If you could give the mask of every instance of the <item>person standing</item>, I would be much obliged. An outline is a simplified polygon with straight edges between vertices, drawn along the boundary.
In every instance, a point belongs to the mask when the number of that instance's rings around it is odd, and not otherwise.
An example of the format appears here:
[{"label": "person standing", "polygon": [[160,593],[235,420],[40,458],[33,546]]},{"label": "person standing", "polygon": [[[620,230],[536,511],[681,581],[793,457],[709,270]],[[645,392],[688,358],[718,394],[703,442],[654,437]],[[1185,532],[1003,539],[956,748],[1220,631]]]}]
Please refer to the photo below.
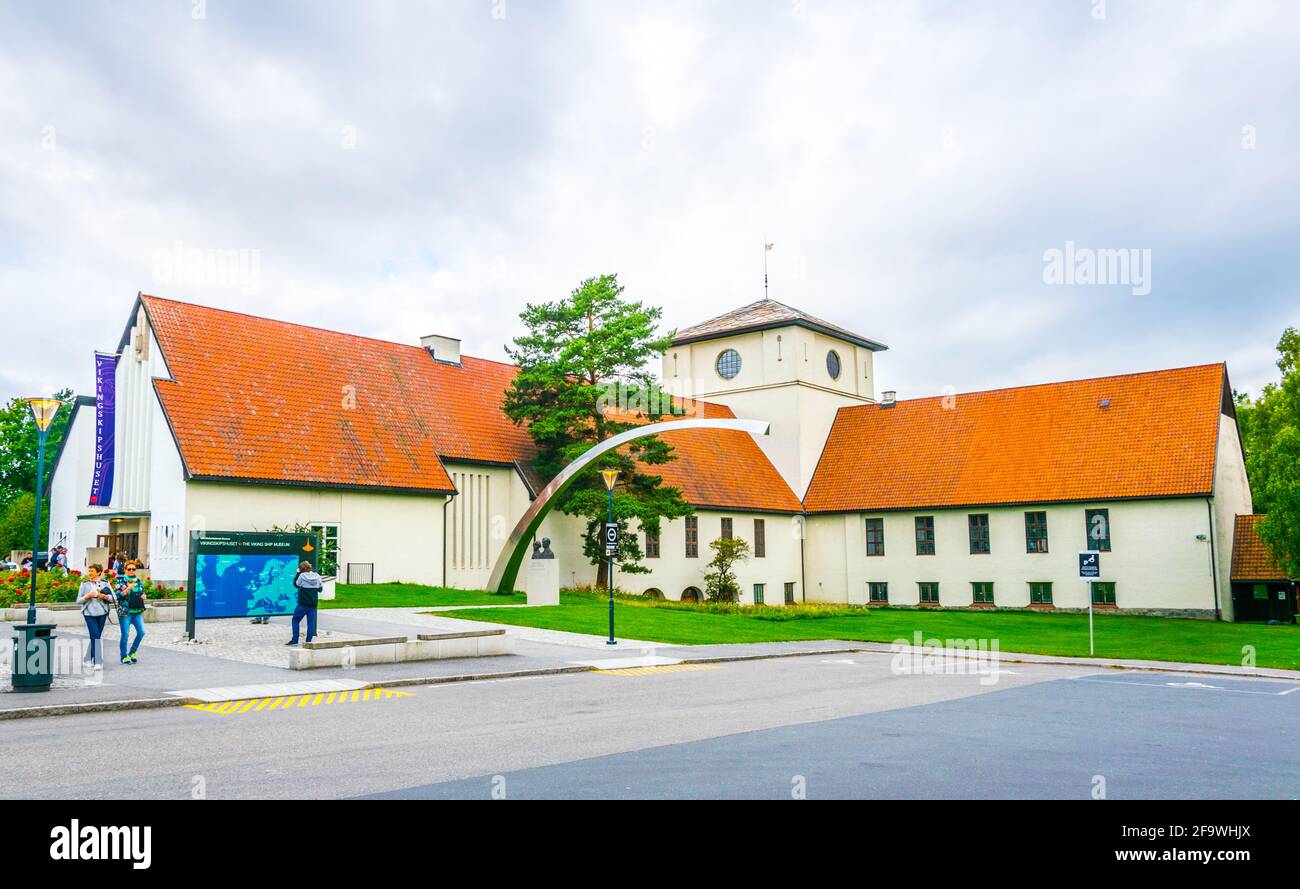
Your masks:
[{"label": "person standing", "polygon": [[102,634],[110,612],[110,606],[114,599],[112,588],[102,578],[102,567],[98,563],[88,566],[86,579],[81,583],[76,601],[80,605],[90,638],[89,651],[85,662],[93,664],[93,669],[99,670],[103,667]]},{"label": "person standing", "polygon": [[313,568],[309,561],[301,561],[298,571],[293,583],[297,590],[297,604],[292,615],[292,639],[286,645],[297,645],[299,641],[299,629],[303,616],[307,619],[306,642],[312,642],[316,634],[317,624],[317,612],[319,596],[323,588],[323,578]]},{"label": "person standing", "polygon": [[[143,614],[147,606],[147,600],[142,579],[137,576],[137,564],[133,561],[127,561],[124,566],[122,575],[118,577],[115,590],[116,606],[118,612],[120,633],[119,649],[122,664],[135,664],[137,660],[137,651],[145,633],[143,625]],[[136,636],[128,651],[128,637],[131,627],[135,628]]]}]

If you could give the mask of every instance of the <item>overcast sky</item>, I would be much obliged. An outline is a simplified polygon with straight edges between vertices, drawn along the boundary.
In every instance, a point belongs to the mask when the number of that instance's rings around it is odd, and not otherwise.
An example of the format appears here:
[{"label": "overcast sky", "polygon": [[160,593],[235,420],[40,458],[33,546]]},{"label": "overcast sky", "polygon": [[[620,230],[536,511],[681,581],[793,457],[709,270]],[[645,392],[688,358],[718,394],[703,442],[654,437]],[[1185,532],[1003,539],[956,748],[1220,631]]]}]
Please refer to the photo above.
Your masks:
[{"label": "overcast sky", "polygon": [[[521,0],[295,3],[170,0],[163,2],[0,2],[0,299],[8,335],[0,366],[0,399],[68,387],[93,392],[92,351],[114,349],[137,290],[414,344],[425,332],[461,336],[466,353],[501,359],[524,302],[561,298],[583,277],[616,271],[631,296],[663,307],[666,327],[684,327],[762,297],[763,240],[770,241],[771,296],[891,346],[877,358],[878,389],[896,388],[899,398],[1226,360],[1236,388],[1254,390],[1276,376],[1274,346],[1285,325],[1300,325],[1297,235],[1300,231],[1300,5],[1291,0],[842,3],[814,0],[559,3]],[[1044,253],[1076,248],[1150,250],[1150,286],[1046,284]],[[251,266],[241,280],[215,281],[167,261],[180,251],[244,250]],[[238,330],[221,345],[239,349]]]}]

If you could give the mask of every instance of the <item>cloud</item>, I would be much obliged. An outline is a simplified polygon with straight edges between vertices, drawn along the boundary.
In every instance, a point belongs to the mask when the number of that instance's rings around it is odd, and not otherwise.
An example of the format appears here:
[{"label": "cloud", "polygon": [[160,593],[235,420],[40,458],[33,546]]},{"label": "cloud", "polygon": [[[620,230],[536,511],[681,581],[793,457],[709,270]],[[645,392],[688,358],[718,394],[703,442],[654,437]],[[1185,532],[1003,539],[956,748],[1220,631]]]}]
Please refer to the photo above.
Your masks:
[{"label": "cloud", "polygon": [[[0,14],[0,299],[12,324],[31,318],[30,336],[13,329],[0,379],[0,397],[69,385],[90,389],[93,350],[113,347],[137,290],[404,341],[432,332],[462,336],[466,353],[500,358],[524,302],[558,298],[586,276],[617,270],[630,295],[663,306],[668,325],[683,327],[760,297],[764,239],[778,244],[769,256],[773,296],[892,346],[877,361],[879,385],[908,396],[1229,359],[1236,386],[1254,390],[1277,374],[1267,357],[1283,326],[1300,322],[1292,264],[1300,76],[1292,61],[1300,25],[1288,2],[1106,3],[1106,19],[1094,20],[1092,3],[929,4],[791,3],[526,4],[520,0],[419,4],[266,4],[209,0],[199,21],[186,1],[147,4],[7,7]],[[1141,298],[1125,287],[1052,287],[1042,283],[1042,252],[1070,241],[1092,247],[1152,249],[1154,290]],[[260,292],[207,283],[161,286],[154,279],[154,257],[180,243],[189,248],[258,250]]]}]

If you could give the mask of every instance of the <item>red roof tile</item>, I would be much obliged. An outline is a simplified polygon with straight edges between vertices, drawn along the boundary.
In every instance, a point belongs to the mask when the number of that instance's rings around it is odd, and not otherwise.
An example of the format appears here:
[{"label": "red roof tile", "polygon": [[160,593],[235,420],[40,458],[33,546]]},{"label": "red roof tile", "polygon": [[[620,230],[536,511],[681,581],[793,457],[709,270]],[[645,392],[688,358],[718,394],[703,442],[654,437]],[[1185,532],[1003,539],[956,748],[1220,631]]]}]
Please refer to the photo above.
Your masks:
[{"label": "red roof tile", "polygon": [[[687,502],[697,507],[714,507],[760,511],[797,513],[803,510],[800,501],[749,433],[708,429],[660,433],[659,438],[671,446],[677,459],[666,464],[646,467],[645,472],[662,476],[664,483],[679,488]],[[713,419],[730,419],[736,417],[728,406],[703,402],[703,417]]]},{"label": "red roof tile", "polygon": [[804,501],[808,512],[858,511],[1196,495],[1212,493],[1218,429],[1226,375],[1224,364],[1194,367],[896,402],[892,409],[870,404],[840,409]]},{"label": "red roof tile", "polygon": [[1232,581],[1285,581],[1289,579],[1286,573],[1258,534],[1257,527],[1264,515],[1237,515],[1235,523],[1231,575]]},{"label": "red roof tile", "polygon": [[466,356],[461,367],[437,363],[424,349],[146,296],[144,305],[174,380],[155,383],[189,473],[194,477],[269,481],[309,485],[350,486],[434,492],[454,489],[439,457],[512,463],[532,445],[525,431],[514,426],[499,410],[500,397],[515,372],[511,366]]},{"label": "red roof tile", "polygon": [[[517,465],[536,490],[540,482],[530,464],[536,450],[526,430],[513,424],[500,409],[502,397],[518,369],[513,365],[465,356],[460,367],[434,361],[425,349],[149,296],[141,297],[173,378],[154,383],[189,473],[196,478],[436,492],[454,489],[441,460],[465,460]],[[799,511],[799,502],[748,433],[695,430],[665,435],[679,459],[651,470],[679,489],[692,505],[755,510]],[[728,408],[706,404],[706,416],[732,416]]]}]

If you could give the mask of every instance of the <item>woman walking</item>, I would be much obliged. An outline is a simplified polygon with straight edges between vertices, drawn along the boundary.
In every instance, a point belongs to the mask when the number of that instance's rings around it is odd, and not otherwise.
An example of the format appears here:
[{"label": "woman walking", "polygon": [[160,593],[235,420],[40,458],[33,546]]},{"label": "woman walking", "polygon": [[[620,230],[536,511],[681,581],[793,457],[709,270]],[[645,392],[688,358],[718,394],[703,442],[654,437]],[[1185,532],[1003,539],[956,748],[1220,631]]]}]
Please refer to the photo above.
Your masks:
[{"label": "woman walking", "polygon": [[92,664],[95,671],[103,668],[102,634],[110,612],[110,606],[114,599],[112,589],[107,582],[102,579],[102,567],[98,563],[88,566],[86,578],[81,584],[76,602],[80,605],[90,639],[88,655],[84,662]]},{"label": "woman walking", "polygon": [[[137,576],[137,564],[133,561],[127,561],[124,566],[122,575],[118,577],[115,590],[116,606],[119,617],[120,638],[119,647],[122,664],[132,665],[137,662],[137,651],[145,633],[143,625],[143,614],[147,606],[147,600],[142,579]],[[128,636],[131,627],[135,628],[136,636],[128,651]]]}]

